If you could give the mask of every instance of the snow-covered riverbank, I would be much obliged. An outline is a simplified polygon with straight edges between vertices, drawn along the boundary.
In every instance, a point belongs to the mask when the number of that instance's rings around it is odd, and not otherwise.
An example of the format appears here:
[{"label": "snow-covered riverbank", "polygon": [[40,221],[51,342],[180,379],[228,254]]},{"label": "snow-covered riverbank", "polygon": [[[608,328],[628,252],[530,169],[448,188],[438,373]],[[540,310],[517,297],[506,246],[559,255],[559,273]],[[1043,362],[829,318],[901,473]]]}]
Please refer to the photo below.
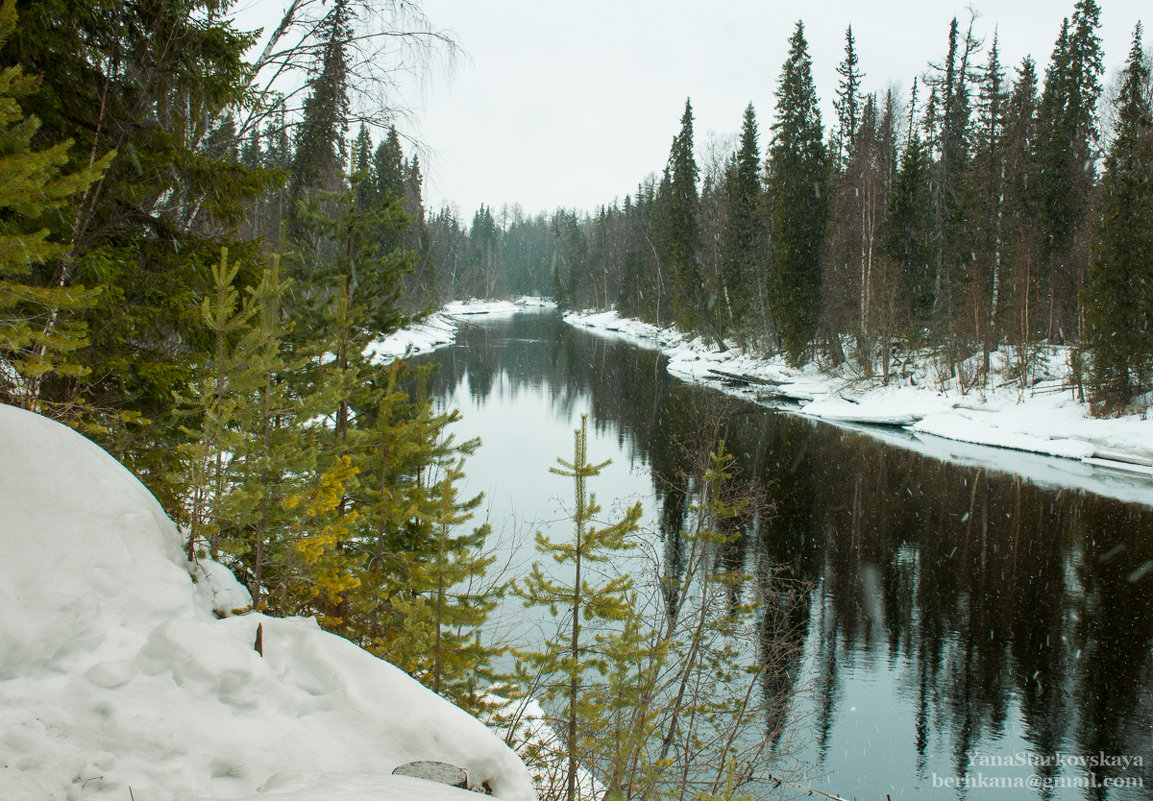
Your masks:
[{"label": "snow-covered riverbank", "polygon": [[[1024,391],[1011,381],[996,381],[992,389],[962,391],[958,386],[936,381],[929,363],[918,365],[907,384],[886,386],[878,380],[829,375],[811,363],[799,369],[788,366],[782,357],[763,359],[732,349],[722,352],[700,339],[689,339],[674,330],[620,317],[614,312],[570,312],[564,316],[569,324],[659,349],[669,357],[668,372],[686,380],[706,384],[733,395],[838,424],[864,427],[901,445],[924,450],[926,442],[939,439],[1073,460],[1091,469],[1070,471],[1057,467],[1062,483],[1095,484],[1087,479],[1100,467],[1123,474],[1145,503],[1151,495],[1143,490],[1146,480],[1153,491],[1153,421],[1136,414],[1110,419],[1093,418],[1085,404],[1077,402],[1069,386],[1066,353],[1055,349],[1039,371],[1040,380]],[[1129,491],[1122,493],[1126,499],[1137,500]],[[1036,463],[1026,474],[1036,472]]]},{"label": "snow-covered riverbank", "polygon": [[418,324],[403,329],[372,344],[369,349],[370,353],[384,361],[390,361],[406,354],[414,355],[428,352],[453,343],[460,323],[467,318],[477,316],[491,317],[508,316],[525,310],[554,309],[557,305],[550,300],[534,297],[521,297],[514,301],[500,300],[471,300],[450,302]]}]

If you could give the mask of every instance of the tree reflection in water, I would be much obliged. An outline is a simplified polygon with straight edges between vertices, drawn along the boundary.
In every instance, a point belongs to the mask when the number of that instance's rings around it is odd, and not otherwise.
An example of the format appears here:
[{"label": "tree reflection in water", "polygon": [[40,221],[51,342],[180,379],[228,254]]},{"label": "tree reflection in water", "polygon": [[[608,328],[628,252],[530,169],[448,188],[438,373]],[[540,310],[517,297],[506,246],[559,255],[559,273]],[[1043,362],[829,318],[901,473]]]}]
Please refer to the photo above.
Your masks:
[{"label": "tree reflection in water", "polygon": [[[1050,798],[1153,798],[1153,513],[1148,505],[1127,504],[1077,489],[1042,487],[998,470],[994,459],[984,469],[948,463],[849,431],[760,408],[669,377],[659,353],[569,328],[552,314],[529,314],[465,327],[456,346],[433,355],[441,370],[429,380],[432,393],[448,398],[464,379],[478,408],[528,392],[543,397],[566,427],[576,405],[588,404],[591,424],[602,433],[614,432],[626,457],[650,470],[654,518],[663,538],[663,569],[674,575],[682,566],[684,545],[678,535],[697,493],[692,465],[703,435],[722,435],[745,480],[752,482],[765,502],[721,559],[753,572],[764,605],[757,654],[782,669],[764,672],[765,697],[788,698],[803,684],[807,709],[778,706],[772,714],[783,717],[811,714],[812,759],[830,774],[829,787],[870,796],[915,791],[922,798],[955,798],[963,791],[933,788],[930,776],[971,774],[977,754],[1029,752],[1032,764],[1003,770],[997,775],[1067,776],[1078,772],[1058,764],[1071,756],[1146,755],[1141,768],[1099,767],[1096,775],[1144,778],[1142,790],[1060,789],[1034,796]],[[853,721],[854,699],[871,698],[882,711],[866,734]],[[965,798],[1005,798],[1004,789],[964,791]],[[800,603],[791,603],[797,587],[808,587]],[[767,731],[779,730],[779,720],[766,720]]]}]

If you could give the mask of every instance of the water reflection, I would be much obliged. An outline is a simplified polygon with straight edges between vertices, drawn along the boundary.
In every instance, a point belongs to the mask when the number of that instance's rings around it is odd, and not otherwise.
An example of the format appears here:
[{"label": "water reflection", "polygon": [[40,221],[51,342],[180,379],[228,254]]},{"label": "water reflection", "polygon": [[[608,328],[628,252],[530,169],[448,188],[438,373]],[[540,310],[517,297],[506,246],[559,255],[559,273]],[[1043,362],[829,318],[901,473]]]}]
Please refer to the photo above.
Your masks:
[{"label": "water reflection", "polygon": [[[629,467],[611,486],[645,493],[650,524],[662,537],[663,568],[676,574],[685,558],[680,532],[695,498],[696,461],[715,436],[723,436],[741,471],[765,501],[725,559],[755,571],[764,605],[758,657],[781,668],[764,672],[767,697],[788,697],[799,684],[807,688],[806,702],[774,710],[802,727],[814,786],[844,797],[1153,799],[1153,516],[1147,503],[1127,503],[1076,490],[1043,488],[993,468],[955,465],[915,452],[885,446],[862,434],[768,411],[674,380],[657,353],[570,329],[552,315],[525,315],[464,328],[457,345],[431,357],[442,366],[429,385],[438,398],[468,397],[463,433],[497,448],[509,434],[486,423],[489,410],[528,397],[550,409],[562,442],[583,410],[605,445],[613,444]],[[1089,781],[1076,759],[1119,760],[1092,768],[1097,787],[1014,788],[979,786],[979,781],[1011,784],[1040,778],[1069,783]],[[518,446],[536,452],[546,467],[561,450],[548,450],[551,436],[534,430]],[[548,496],[548,490],[532,487],[518,503],[525,512]],[[1140,787],[1105,788],[1106,779],[1124,779]],[[800,604],[789,597],[800,586],[810,588]],[[780,720],[766,720],[767,731],[778,731]],[[555,507],[530,513],[547,519]]]}]

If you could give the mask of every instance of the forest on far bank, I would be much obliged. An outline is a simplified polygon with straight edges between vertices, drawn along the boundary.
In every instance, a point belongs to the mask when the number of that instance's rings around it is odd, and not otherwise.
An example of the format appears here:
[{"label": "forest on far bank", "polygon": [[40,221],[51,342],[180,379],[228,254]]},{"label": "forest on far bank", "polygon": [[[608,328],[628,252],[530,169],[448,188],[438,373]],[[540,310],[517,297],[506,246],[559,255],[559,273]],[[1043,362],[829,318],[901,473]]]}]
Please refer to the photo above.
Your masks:
[{"label": "forest on far bank", "polygon": [[426,247],[440,287],[452,297],[551,293],[565,308],[615,308],[622,314],[770,354],[784,351],[794,362],[815,358],[862,376],[898,380],[911,359],[930,357],[963,387],[978,388],[990,380],[991,353],[1006,350],[1009,378],[1029,387],[1043,346],[1070,345],[1073,378],[1101,415],[1148,407],[1153,361],[1153,138],[1153,84],[1138,25],[1118,83],[1104,88],[1105,58],[1098,35],[1100,9],[1093,0],[1080,0],[1059,31],[1048,63],[1002,64],[997,43],[974,38],[972,16],[955,18],[942,35],[942,53],[926,53],[926,74],[914,78],[907,96],[861,91],[865,72],[848,27],[831,124],[823,125],[802,23],[797,23],[776,89],[776,110],[766,133],[750,103],[741,122],[738,146],[729,154],[711,148],[702,163],[694,143],[692,103],[687,101],[665,165],[621,201],[587,212],[566,209],[528,217],[517,207],[479,208],[467,225],[448,209],[429,217]]}]

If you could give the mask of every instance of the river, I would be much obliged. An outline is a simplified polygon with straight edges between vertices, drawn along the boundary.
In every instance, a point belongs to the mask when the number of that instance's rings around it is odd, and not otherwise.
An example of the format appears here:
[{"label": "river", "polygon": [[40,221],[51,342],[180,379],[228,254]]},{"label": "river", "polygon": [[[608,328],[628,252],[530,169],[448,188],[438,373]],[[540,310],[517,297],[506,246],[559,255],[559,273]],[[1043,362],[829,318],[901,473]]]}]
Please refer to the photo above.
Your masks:
[{"label": "river", "polygon": [[[1153,486],[1136,478],[1121,501],[1075,487],[1044,485],[1003,470],[1003,452],[987,449],[987,458],[961,464],[883,442],[869,435],[749,404],[670,377],[658,352],[568,327],[552,312],[469,322],[454,344],[423,358],[440,366],[428,384],[437,402],[462,411],[457,437],[481,437],[482,445],[466,466],[466,491],[486,493],[485,512],[507,571],[522,571],[533,558],[533,531],[562,535],[570,486],[547,470],[560,457],[571,458],[572,431],[588,413],[590,461],[614,460],[591,487],[609,511],[641,499],[647,536],[665,562],[676,562],[678,533],[693,497],[692,465],[714,434],[723,435],[742,479],[755,488],[762,505],[738,541],[742,560],[773,565],[774,575],[798,582],[805,596],[773,623],[772,638],[789,646],[780,677],[794,692],[785,711],[798,765],[785,796],[803,797],[811,788],[848,799],[1153,799]],[[510,622],[508,637],[531,637],[533,622]]]}]

